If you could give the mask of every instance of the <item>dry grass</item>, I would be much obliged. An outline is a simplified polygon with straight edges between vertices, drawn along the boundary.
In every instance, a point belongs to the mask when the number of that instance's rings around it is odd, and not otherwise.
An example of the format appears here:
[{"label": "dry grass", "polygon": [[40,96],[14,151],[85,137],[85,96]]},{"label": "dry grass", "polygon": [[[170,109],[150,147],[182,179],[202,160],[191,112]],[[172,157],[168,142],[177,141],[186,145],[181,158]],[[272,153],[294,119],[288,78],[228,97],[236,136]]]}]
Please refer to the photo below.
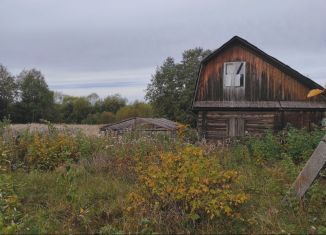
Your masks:
[{"label": "dry grass", "polygon": [[[92,125],[74,124],[54,124],[55,128],[62,129],[68,129],[74,132],[80,131],[89,136],[95,136],[99,135],[99,128],[104,125]],[[28,124],[12,124],[11,127],[14,131],[20,132],[25,130],[29,128],[29,130],[33,132],[38,131],[44,131],[48,129],[48,126],[45,124],[32,123]]]}]

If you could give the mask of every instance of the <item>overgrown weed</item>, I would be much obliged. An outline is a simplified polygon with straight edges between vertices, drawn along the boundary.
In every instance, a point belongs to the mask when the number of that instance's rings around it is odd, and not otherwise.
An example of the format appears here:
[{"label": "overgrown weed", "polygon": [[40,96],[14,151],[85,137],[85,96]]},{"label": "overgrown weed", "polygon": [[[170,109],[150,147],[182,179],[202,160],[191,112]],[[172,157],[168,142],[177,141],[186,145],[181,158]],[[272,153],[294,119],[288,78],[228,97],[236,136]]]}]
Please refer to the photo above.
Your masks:
[{"label": "overgrown weed", "polygon": [[310,132],[292,129],[279,133],[270,132],[260,139],[250,137],[233,143],[228,147],[203,143],[190,144],[183,138],[172,138],[162,135],[151,137],[135,136],[131,134],[119,137],[88,137],[80,133],[67,130],[57,130],[50,125],[47,132],[31,132],[27,130],[18,134],[10,131],[7,123],[0,142],[0,191],[0,229],[1,233],[70,233],[98,233],[103,234],[130,233],[150,234],[155,233],[315,233],[321,233],[325,230],[326,218],[324,207],[326,202],[325,188],[325,179],[320,178],[308,192],[302,206],[294,199],[286,207],[281,203],[292,183],[324,133],[321,129]]}]

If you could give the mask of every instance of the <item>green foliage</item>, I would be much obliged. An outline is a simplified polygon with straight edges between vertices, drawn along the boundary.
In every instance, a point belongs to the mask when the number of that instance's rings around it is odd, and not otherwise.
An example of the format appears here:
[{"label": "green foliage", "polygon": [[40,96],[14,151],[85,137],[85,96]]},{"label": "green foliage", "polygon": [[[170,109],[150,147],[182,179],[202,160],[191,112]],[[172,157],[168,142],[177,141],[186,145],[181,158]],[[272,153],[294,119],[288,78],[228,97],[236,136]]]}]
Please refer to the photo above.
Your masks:
[{"label": "green foliage", "polygon": [[95,140],[80,133],[73,135],[67,130],[59,131],[50,124],[48,124],[48,131],[38,132],[32,132],[28,130],[20,134],[20,137],[15,137],[11,131],[11,128],[7,129],[7,133],[0,138],[0,169],[4,171],[14,170],[19,168],[28,169],[52,170],[59,166],[68,162],[77,162],[81,157],[88,156],[100,149],[100,146],[103,142]]},{"label": "green foliage", "polygon": [[5,129],[9,126],[11,122],[9,118],[8,120],[6,117],[1,120],[3,121],[0,121],[0,136],[3,136]]},{"label": "green foliage", "polygon": [[10,107],[11,109],[14,102],[14,100],[17,95],[17,84],[14,78],[7,70],[7,68],[0,64],[0,120],[1,120],[5,117],[10,115]]},{"label": "green foliage", "polygon": [[21,204],[18,199],[18,198],[14,189],[14,185],[10,176],[0,174],[0,234],[9,234],[16,233],[23,225],[23,214],[21,210]]},{"label": "green foliage", "polygon": [[67,123],[81,123],[82,120],[90,113],[91,109],[92,109],[91,104],[85,97],[75,97],[67,96],[63,98],[63,101],[59,108],[59,112],[61,116],[61,119]]},{"label": "green foliage", "polygon": [[101,124],[114,123],[116,120],[115,114],[111,112],[107,112],[105,111],[101,113],[98,112],[94,114],[88,114],[86,118],[81,122],[84,124]]},{"label": "green foliage", "polygon": [[133,104],[129,105],[126,106],[118,110],[118,111],[116,114],[116,120],[118,121],[129,118],[134,117],[152,117],[153,115],[153,111],[151,105],[141,102],[135,101]]},{"label": "green foliage", "polygon": [[306,160],[310,157],[314,150],[317,146],[322,138],[325,134],[325,132],[321,130],[316,129],[316,130],[309,132],[303,129],[299,130],[301,129],[290,128],[285,134],[285,143],[284,150],[286,154],[292,158],[294,162],[298,163]]},{"label": "green foliage", "polygon": [[110,123],[127,118],[136,116],[143,117],[152,117],[153,113],[152,106],[146,103],[136,101],[132,104],[127,105],[128,100],[119,94],[109,95],[102,100],[95,92],[85,97],[77,97],[65,95],[61,93],[50,91],[42,73],[36,69],[24,70],[16,77],[11,75],[4,66],[0,64],[0,120],[6,117],[11,117],[14,123],[38,122],[42,119],[57,123],[100,124],[105,124]]},{"label": "green foliage", "polygon": [[[309,190],[303,204],[292,198],[288,206],[281,203],[295,178],[303,167],[304,161],[297,162],[291,155],[289,149],[290,138],[295,149],[301,148],[300,140],[294,135],[307,135],[296,130],[291,130],[277,134],[268,133],[265,137],[240,140],[231,148],[202,143],[196,145],[188,145],[182,138],[170,139],[165,136],[135,138],[131,134],[117,138],[109,136],[103,137],[90,137],[66,130],[59,131],[48,122],[48,130],[37,134],[27,131],[18,138],[9,138],[10,128],[6,128],[0,142],[0,233],[35,234],[39,233],[92,234],[96,233],[105,234],[137,233],[142,234],[169,233],[253,233],[257,234],[302,233],[323,233],[326,223],[326,211],[322,209],[325,203],[325,177],[320,177]],[[296,153],[302,154],[304,160],[306,152],[324,132],[319,129],[310,134],[316,139]],[[36,162],[27,162],[27,156],[38,156]],[[77,153],[78,158],[71,157],[72,152]]]},{"label": "green foliage", "polygon": [[105,225],[107,226],[104,226],[100,229],[99,234],[102,235],[122,235],[124,234],[123,231],[121,231],[117,229],[110,225]]},{"label": "green foliage", "polygon": [[271,160],[280,159],[281,157],[281,147],[280,142],[276,135],[273,134],[272,131],[267,131],[265,135],[261,138],[250,138],[249,142],[250,150],[252,151],[253,157],[257,158],[261,158],[267,160]]},{"label": "green foliage", "polygon": [[316,129],[312,131],[308,131],[303,129],[288,128],[290,129],[282,131],[279,133],[274,133],[271,131],[267,131],[264,135],[259,138],[255,137],[248,137],[243,140],[239,145],[245,145],[249,150],[253,157],[260,160],[267,160],[267,161],[290,158],[294,163],[298,164],[305,161],[310,157],[314,150],[317,146],[322,138],[325,134],[324,130],[320,129]]},{"label": "green foliage", "polygon": [[76,139],[64,133],[50,133],[46,132],[42,133],[35,133],[24,134],[19,141],[19,146],[24,154],[24,164],[29,168],[34,168],[42,170],[52,170],[56,167],[68,161],[76,161],[80,158],[80,154],[76,140]]},{"label": "green foliage", "polygon": [[33,171],[27,174],[19,172],[15,173],[14,182],[20,182],[21,186],[17,186],[17,190],[18,199],[24,202],[23,213],[27,215],[23,220],[23,224],[16,233],[22,234],[31,233],[29,234],[41,233],[52,234],[56,233],[73,234],[94,234],[99,232],[103,226],[110,224],[115,227],[119,228],[122,221],[122,208],[124,204],[125,196],[130,190],[130,184],[117,180],[105,174],[91,174],[82,167],[75,165],[68,165],[68,167],[63,167],[51,172],[45,172]]},{"label": "green foliage", "polygon": [[163,65],[158,68],[152,78],[150,83],[147,88],[146,98],[152,105],[156,114],[159,116],[167,117],[169,119],[174,120],[194,126],[195,122],[194,116],[191,110],[191,102],[193,98],[193,93],[195,89],[196,81],[200,63],[203,57],[204,57],[210,53],[210,51],[199,48],[194,48],[196,49],[185,50],[182,56],[182,61],[176,64],[173,58],[169,57],[164,61]]},{"label": "green foliage", "polygon": [[25,70],[20,73],[18,77],[19,92],[21,101],[15,106],[15,111],[16,115],[13,116],[15,122],[36,122],[42,119],[47,119],[51,118],[52,113],[51,113],[53,105],[54,105],[53,92],[49,90],[48,86],[45,81],[44,77],[40,71],[33,69],[31,70]]},{"label": "green foliage", "polygon": [[107,96],[101,103],[98,103],[95,105],[99,106],[99,111],[104,112],[104,111],[114,113],[114,114],[118,112],[117,111],[126,106],[127,102],[127,99],[122,97],[118,94],[114,94],[116,95]]}]

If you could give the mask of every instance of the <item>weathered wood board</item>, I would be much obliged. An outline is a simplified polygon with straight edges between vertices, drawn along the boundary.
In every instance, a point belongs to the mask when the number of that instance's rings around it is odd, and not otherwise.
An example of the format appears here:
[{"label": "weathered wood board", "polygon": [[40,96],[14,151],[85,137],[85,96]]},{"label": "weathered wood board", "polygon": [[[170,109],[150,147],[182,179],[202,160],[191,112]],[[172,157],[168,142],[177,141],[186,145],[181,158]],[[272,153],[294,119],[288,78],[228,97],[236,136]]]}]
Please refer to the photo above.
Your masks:
[{"label": "weathered wood board", "polygon": [[293,185],[292,188],[296,196],[301,199],[309,188],[318,175],[319,173],[326,164],[326,135],[325,135],[306,164],[303,169],[298,176]]}]

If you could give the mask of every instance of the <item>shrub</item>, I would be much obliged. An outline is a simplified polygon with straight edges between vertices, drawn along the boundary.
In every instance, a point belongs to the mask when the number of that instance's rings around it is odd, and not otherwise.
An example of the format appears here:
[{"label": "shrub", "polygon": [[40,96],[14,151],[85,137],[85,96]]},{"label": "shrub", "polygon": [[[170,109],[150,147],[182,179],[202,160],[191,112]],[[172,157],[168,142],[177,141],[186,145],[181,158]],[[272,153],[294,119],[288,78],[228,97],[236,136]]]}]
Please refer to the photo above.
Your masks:
[{"label": "shrub", "polygon": [[177,125],[177,136],[179,139],[189,143],[195,143],[199,140],[198,131],[192,128],[188,125],[183,124],[179,123]]},{"label": "shrub", "polygon": [[34,168],[42,170],[52,170],[56,167],[68,161],[77,161],[80,156],[76,139],[72,136],[64,133],[54,132],[55,133],[46,132],[40,133],[36,132],[27,134],[20,139],[19,146],[24,153],[24,159],[25,165],[29,168]]},{"label": "shrub", "polygon": [[253,157],[260,159],[268,160],[279,159],[281,158],[282,147],[279,139],[277,135],[273,134],[273,132],[271,131],[267,131],[265,135],[263,137],[259,138],[250,138],[249,141],[249,149],[251,150]]},{"label": "shrub", "polygon": [[291,128],[286,132],[285,136],[285,140],[284,151],[295,163],[299,163],[309,158],[325,134],[325,131],[317,129],[313,131],[309,132],[308,131],[304,129],[299,129]]},{"label": "shrub", "polygon": [[138,183],[135,190],[129,194],[129,205],[126,209],[127,211],[138,218],[143,218],[144,216],[148,218],[159,217],[167,223],[177,223],[190,221],[195,222],[206,220],[211,220],[218,217],[234,218],[239,216],[237,209],[248,200],[247,195],[243,193],[238,193],[236,189],[238,172],[233,170],[223,170],[216,158],[212,157],[204,156],[202,149],[191,145],[182,148],[178,148],[176,152],[169,152],[161,153],[158,160],[154,157],[150,162],[140,162],[137,169],[139,174]]}]

